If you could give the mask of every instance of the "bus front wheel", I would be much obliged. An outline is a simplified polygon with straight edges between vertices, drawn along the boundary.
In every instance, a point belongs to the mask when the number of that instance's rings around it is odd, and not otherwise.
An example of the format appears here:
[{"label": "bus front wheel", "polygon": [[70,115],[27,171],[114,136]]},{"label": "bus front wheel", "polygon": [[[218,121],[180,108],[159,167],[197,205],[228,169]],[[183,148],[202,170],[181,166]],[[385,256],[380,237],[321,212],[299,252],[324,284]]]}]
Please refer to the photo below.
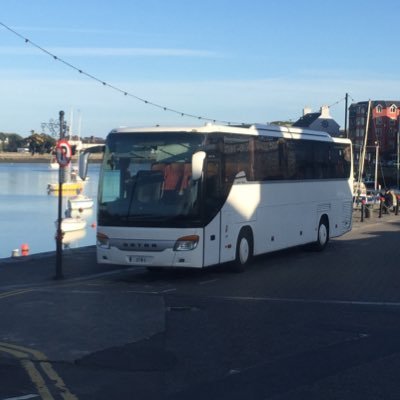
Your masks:
[{"label": "bus front wheel", "polygon": [[323,216],[320,221],[318,228],[317,236],[317,240],[314,244],[314,246],[313,246],[315,250],[320,251],[324,250],[324,249],[328,243],[329,239],[329,224],[328,220],[326,216]]},{"label": "bus front wheel", "polygon": [[253,237],[250,228],[245,228],[240,231],[237,242],[236,249],[236,255],[235,260],[232,267],[233,271],[238,272],[243,272],[246,266],[247,266],[251,263],[253,256]]}]

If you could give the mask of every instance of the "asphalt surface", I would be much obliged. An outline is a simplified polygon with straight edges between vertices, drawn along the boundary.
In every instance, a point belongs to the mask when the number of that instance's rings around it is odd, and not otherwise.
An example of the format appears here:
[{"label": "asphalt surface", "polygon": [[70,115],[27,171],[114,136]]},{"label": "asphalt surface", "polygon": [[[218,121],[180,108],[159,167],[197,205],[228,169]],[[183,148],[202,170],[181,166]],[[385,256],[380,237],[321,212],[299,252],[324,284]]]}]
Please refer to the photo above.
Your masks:
[{"label": "asphalt surface", "polygon": [[55,253],[0,260],[0,399],[242,399],[296,400],[301,399],[400,399],[400,217],[392,214],[378,218],[377,213],[360,223],[360,213],[355,211],[353,232],[330,242],[324,252],[317,253],[298,248],[257,257],[253,265],[242,274],[231,273],[226,266],[202,271],[163,271],[155,273],[142,268],[122,268],[95,264],[95,247],[63,251],[63,279],[56,279]]}]

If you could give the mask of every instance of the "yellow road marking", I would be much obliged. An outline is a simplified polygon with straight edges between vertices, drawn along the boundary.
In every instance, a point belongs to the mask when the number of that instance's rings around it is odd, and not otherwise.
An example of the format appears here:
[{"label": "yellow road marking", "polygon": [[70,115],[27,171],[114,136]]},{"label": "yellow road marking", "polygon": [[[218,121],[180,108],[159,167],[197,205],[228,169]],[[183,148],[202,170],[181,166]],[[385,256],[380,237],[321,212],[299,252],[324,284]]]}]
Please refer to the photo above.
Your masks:
[{"label": "yellow road marking", "polygon": [[21,359],[21,363],[27,372],[33,382],[37,388],[40,395],[43,400],[54,400],[54,398],[47,387],[45,382],[41,375],[34,365],[32,361],[25,359]]},{"label": "yellow road marking", "polygon": [[33,363],[29,358],[29,356],[33,356],[38,361],[41,368],[46,376],[59,391],[63,399],[68,400],[79,400],[76,396],[69,391],[61,377],[56,372],[48,361],[46,356],[41,352],[36,350],[21,346],[0,342],[0,352],[5,352],[19,359],[22,365],[27,372],[43,400],[54,400],[42,376]]},{"label": "yellow road marking", "polygon": [[54,400],[54,399],[46,385],[45,382],[37,369],[33,363],[33,362],[28,359],[28,355],[26,353],[9,348],[3,347],[3,345],[0,345],[0,351],[10,354],[19,359],[22,365],[27,372],[31,380],[36,387],[40,395],[43,400]]},{"label": "yellow road marking", "polygon": [[78,400],[78,398],[68,390],[64,382],[60,376],[56,373],[52,366],[49,362],[40,362],[41,366],[44,372],[45,372],[49,379],[53,381],[55,386],[60,390],[62,397],[66,400]]},{"label": "yellow road marking", "polygon": [[41,352],[37,350],[29,348],[23,346],[15,345],[3,342],[0,342],[0,346],[14,350],[18,352],[23,352],[27,357],[27,353],[32,355],[39,361],[48,361],[47,357]]}]

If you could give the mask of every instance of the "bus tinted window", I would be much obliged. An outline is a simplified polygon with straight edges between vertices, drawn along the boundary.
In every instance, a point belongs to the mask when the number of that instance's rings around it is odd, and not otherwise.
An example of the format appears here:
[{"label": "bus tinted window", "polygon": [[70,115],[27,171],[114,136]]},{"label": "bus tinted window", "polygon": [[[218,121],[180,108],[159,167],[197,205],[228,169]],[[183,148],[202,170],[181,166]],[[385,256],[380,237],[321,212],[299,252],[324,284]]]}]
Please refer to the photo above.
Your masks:
[{"label": "bus tinted window", "polygon": [[271,137],[260,137],[256,139],[254,151],[254,180],[258,181],[273,180],[280,180],[285,178],[285,173],[287,166],[285,155],[284,143],[282,139]]},{"label": "bus tinted window", "polygon": [[319,179],[348,179],[351,171],[351,150],[349,144],[326,142],[320,142],[312,140],[301,140],[259,136],[249,138],[240,136],[233,138],[225,138],[224,151],[226,181],[232,182],[237,173],[243,171],[248,181],[304,180]]},{"label": "bus tinted window", "polygon": [[239,136],[231,137],[229,136],[224,138],[224,146],[225,168],[225,176],[227,182],[232,182],[237,174],[240,172],[244,172],[248,180],[251,180],[252,172],[252,166],[250,162],[250,155],[251,147],[250,142],[251,138]]}]

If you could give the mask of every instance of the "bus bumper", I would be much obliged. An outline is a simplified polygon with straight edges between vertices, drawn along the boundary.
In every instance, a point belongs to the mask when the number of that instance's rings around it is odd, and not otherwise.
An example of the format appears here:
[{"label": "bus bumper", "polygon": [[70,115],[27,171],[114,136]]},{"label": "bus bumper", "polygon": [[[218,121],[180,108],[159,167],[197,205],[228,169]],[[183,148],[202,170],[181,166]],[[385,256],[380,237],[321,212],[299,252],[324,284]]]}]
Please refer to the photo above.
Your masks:
[{"label": "bus bumper", "polygon": [[[203,268],[203,236],[201,230],[197,230],[194,234],[190,231],[191,236],[195,235],[199,238],[196,245],[193,249],[185,250],[175,250],[175,243],[179,238],[187,236],[187,232],[166,232],[158,238],[154,238],[147,240],[142,238],[136,239],[120,239],[110,240],[109,246],[97,245],[97,262],[100,264],[111,264],[144,267],[158,267],[199,268]],[[151,251],[152,246],[158,248],[158,251]],[[170,240],[165,240],[165,238],[172,238],[177,238]],[[133,246],[136,250],[131,250]]]}]

